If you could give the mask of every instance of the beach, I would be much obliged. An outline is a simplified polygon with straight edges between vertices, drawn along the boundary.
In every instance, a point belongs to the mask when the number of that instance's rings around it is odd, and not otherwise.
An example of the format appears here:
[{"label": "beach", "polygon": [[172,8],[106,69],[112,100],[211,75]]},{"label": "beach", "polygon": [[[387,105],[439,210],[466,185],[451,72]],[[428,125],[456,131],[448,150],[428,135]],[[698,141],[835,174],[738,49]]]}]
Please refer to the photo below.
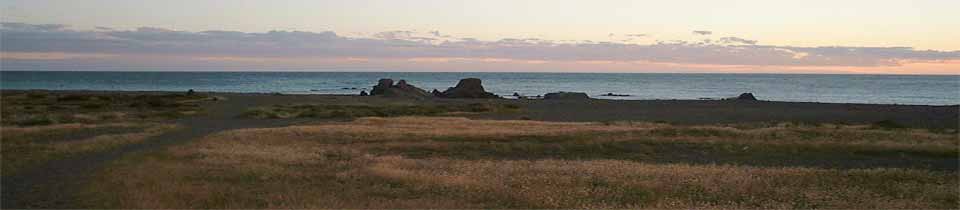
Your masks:
[{"label": "beach", "polygon": [[[957,165],[958,106],[894,105],[783,102],[755,100],[613,100],[596,99],[550,100],[419,98],[343,95],[295,95],[244,93],[3,90],[4,208],[49,207],[185,208],[190,207],[231,208],[271,207],[344,208],[411,207],[416,208],[460,208],[503,207],[516,208],[587,207],[802,207],[806,205],[853,208],[866,204],[907,207],[931,207],[955,205]],[[755,178],[737,181],[756,190],[737,192],[747,197],[728,197],[726,191],[703,191],[711,200],[692,196],[688,202],[670,200],[689,195],[687,191],[724,183],[718,180],[687,187],[653,187],[615,174],[643,176],[666,183],[691,181],[694,173],[710,179],[732,179],[746,175]],[[802,197],[789,201],[780,200],[789,194],[769,194],[787,175],[818,174],[809,178],[826,180],[854,176],[873,181],[825,183],[822,187],[791,185],[781,190],[825,193],[827,200]],[[895,193],[881,183],[904,183],[895,179],[928,184]],[[606,193],[582,194],[590,198],[619,197],[609,201],[579,201],[574,190],[602,190]],[[537,170],[565,184],[545,185],[534,178]],[[894,203],[877,202],[889,197],[929,194],[934,197],[910,197]],[[861,192],[828,193],[831,187],[855,188]],[[875,196],[858,201],[838,198],[864,193]],[[259,203],[260,196],[269,196],[282,203]],[[526,186],[540,194],[519,194]],[[209,193],[228,193],[231,198],[219,198]],[[484,176],[499,177],[487,181],[475,180]],[[594,186],[589,182],[620,183]],[[576,172],[570,179],[560,177]],[[295,186],[316,186],[302,189]]]}]

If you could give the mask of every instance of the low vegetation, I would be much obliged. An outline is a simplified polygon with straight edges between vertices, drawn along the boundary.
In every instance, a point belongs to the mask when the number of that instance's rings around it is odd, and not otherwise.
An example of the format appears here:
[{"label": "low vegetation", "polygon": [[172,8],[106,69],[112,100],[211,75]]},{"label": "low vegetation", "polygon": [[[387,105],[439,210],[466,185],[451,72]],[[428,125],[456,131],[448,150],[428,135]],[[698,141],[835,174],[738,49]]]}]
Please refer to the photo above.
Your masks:
[{"label": "low vegetation", "polygon": [[221,132],[191,143],[151,153],[128,156],[100,174],[87,190],[90,206],[129,208],[955,208],[959,205],[957,173],[959,140],[957,136],[914,129],[886,129],[873,126],[779,124],[765,127],[739,128],[728,126],[681,126],[657,123],[569,123],[526,121],[493,121],[448,117],[412,117],[382,118],[375,117],[317,125],[250,129]]},{"label": "low vegetation", "polygon": [[138,143],[167,131],[175,129],[174,125],[147,123],[140,124],[122,123],[93,125],[87,124],[66,124],[26,127],[0,127],[0,150],[2,150],[2,172],[4,176],[13,174],[26,167],[39,165],[47,161],[72,157],[78,155],[109,150],[128,144]]},{"label": "low vegetation", "polygon": [[311,105],[307,104],[297,105],[276,105],[268,107],[260,107],[249,110],[243,114],[244,117],[261,119],[270,118],[342,118],[375,117],[416,116],[431,116],[470,113],[505,112],[518,112],[521,107],[511,104],[498,104],[474,103],[472,104],[442,105]]},{"label": "low vegetation", "polygon": [[109,123],[139,121],[156,121],[170,119],[197,114],[202,112],[199,105],[201,101],[214,99],[200,94],[118,94],[72,93],[37,91],[5,91],[0,102],[0,119],[3,126],[37,126],[59,124],[82,123]]}]

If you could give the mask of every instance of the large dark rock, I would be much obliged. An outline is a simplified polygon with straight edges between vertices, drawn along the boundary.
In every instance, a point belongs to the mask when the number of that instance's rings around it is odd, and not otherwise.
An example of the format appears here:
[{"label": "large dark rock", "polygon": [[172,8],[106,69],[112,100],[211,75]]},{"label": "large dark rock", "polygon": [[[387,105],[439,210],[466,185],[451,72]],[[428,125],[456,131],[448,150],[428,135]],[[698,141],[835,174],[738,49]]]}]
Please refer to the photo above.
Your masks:
[{"label": "large dark rock", "polygon": [[628,97],[632,95],[627,94],[621,94],[609,93],[605,93],[607,94],[602,94],[601,96],[618,97]]},{"label": "large dark rock", "polygon": [[416,87],[407,83],[405,80],[399,80],[395,86],[392,79],[380,79],[377,85],[371,90],[370,95],[378,95],[388,97],[398,97],[423,98],[428,98],[433,96],[422,89]]},{"label": "large dark rock", "polygon": [[389,88],[393,87],[393,83],[394,83],[392,79],[380,79],[377,85],[373,87],[373,88],[370,93],[370,95],[383,95]]},{"label": "large dark rock", "polygon": [[590,99],[588,95],[586,93],[578,92],[564,92],[560,92],[548,93],[544,95],[543,99],[554,100],[581,100]]},{"label": "large dark rock", "polygon": [[743,93],[736,98],[738,100],[757,100],[755,96],[751,93]]},{"label": "large dark rock", "polygon": [[496,95],[485,91],[482,85],[482,80],[475,78],[466,78],[460,80],[456,86],[448,89],[440,94],[441,97],[450,98],[500,98]]}]

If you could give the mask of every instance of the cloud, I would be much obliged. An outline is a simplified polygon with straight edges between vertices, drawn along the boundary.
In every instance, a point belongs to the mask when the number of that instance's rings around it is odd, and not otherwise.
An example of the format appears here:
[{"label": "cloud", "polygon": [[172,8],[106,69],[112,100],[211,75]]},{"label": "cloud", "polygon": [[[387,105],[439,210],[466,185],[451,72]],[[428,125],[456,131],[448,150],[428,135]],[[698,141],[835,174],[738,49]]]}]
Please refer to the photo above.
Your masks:
[{"label": "cloud", "polygon": [[380,32],[376,34],[374,34],[374,37],[384,39],[402,39],[410,37],[413,35],[414,31],[402,30],[398,30],[394,31],[390,31]]},{"label": "cloud", "polygon": [[726,44],[739,44],[754,45],[759,42],[755,40],[751,40],[735,37],[721,37],[719,41]]},{"label": "cloud", "polygon": [[[261,33],[229,31],[207,31],[195,32],[146,27],[129,30],[77,30],[58,24],[35,25],[20,23],[1,23],[0,28],[0,51],[7,53],[34,53],[29,55],[40,57],[37,53],[63,53],[65,59],[87,58],[76,54],[119,55],[110,59],[122,60],[123,56],[156,57],[195,57],[284,59],[353,58],[373,60],[404,60],[420,58],[465,58],[502,59],[522,61],[570,62],[585,61],[634,62],[640,61],[647,62],[716,65],[795,66],[897,66],[907,62],[930,62],[948,60],[960,60],[960,51],[915,50],[909,47],[809,47],[758,45],[756,40],[733,37],[725,37],[711,42],[663,41],[645,45],[622,42],[566,41],[508,38],[492,41],[464,38],[439,38],[439,31],[427,32],[421,36],[414,31],[390,31],[378,33],[370,37],[345,37],[331,31],[312,32],[300,31],[272,31]],[[6,62],[14,58],[4,58]]]},{"label": "cloud", "polygon": [[439,38],[452,38],[452,36],[440,33],[440,31],[439,30],[435,30],[433,31],[429,31],[428,33],[433,36]]},{"label": "cloud", "polygon": [[694,34],[697,35],[710,35],[714,32],[711,31],[697,30],[691,32]]}]

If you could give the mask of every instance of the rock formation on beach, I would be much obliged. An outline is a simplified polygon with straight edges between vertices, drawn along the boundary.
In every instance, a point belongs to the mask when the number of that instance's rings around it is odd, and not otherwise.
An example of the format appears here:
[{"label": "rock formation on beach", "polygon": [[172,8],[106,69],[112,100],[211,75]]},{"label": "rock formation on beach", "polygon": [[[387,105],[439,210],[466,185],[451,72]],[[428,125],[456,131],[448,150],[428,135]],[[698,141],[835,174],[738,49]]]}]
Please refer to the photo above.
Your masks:
[{"label": "rock formation on beach", "polygon": [[589,97],[586,93],[578,92],[565,92],[561,91],[561,92],[548,93],[544,95],[543,99],[552,100],[578,100],[589,99]]},{"label": "rock formation on beach", "polygon": [[380,79],[377,85],[371,90],[370,95],[373,96],[379,95],[389,97],[401,97],[424,98],[428,98],[433,96],[424,90],[409,84],[404,80],[399,80],[395,85],[393,79]]},{"label": "rock formation on beach", "polygon": [[466,78],[460,80],[456,86],[448,89],[439,94],[440,97],[449,98],[500,98],[500,97],[492,93],[485,91],[482,85],[482,80],[475,78]]},{"label": "rock formation on beach", "polygon": [[736,98],[738,100],[757,100],[755,96],[751,93],[743,93]]},{"label": "rock formation on beach", "polygon": [[627,94],[619,94],[611,93],[607,93],[605,94],[600,95],[602,96],[619,97],[628,97],[632,95]]},{"label": "rock formation on beach", "polygon": [[373,87],[373,88],[370,93],[372,95],[383,95],[387,90],[393,86],[394,81],[391,79],[380,79],[377,85]]}]

